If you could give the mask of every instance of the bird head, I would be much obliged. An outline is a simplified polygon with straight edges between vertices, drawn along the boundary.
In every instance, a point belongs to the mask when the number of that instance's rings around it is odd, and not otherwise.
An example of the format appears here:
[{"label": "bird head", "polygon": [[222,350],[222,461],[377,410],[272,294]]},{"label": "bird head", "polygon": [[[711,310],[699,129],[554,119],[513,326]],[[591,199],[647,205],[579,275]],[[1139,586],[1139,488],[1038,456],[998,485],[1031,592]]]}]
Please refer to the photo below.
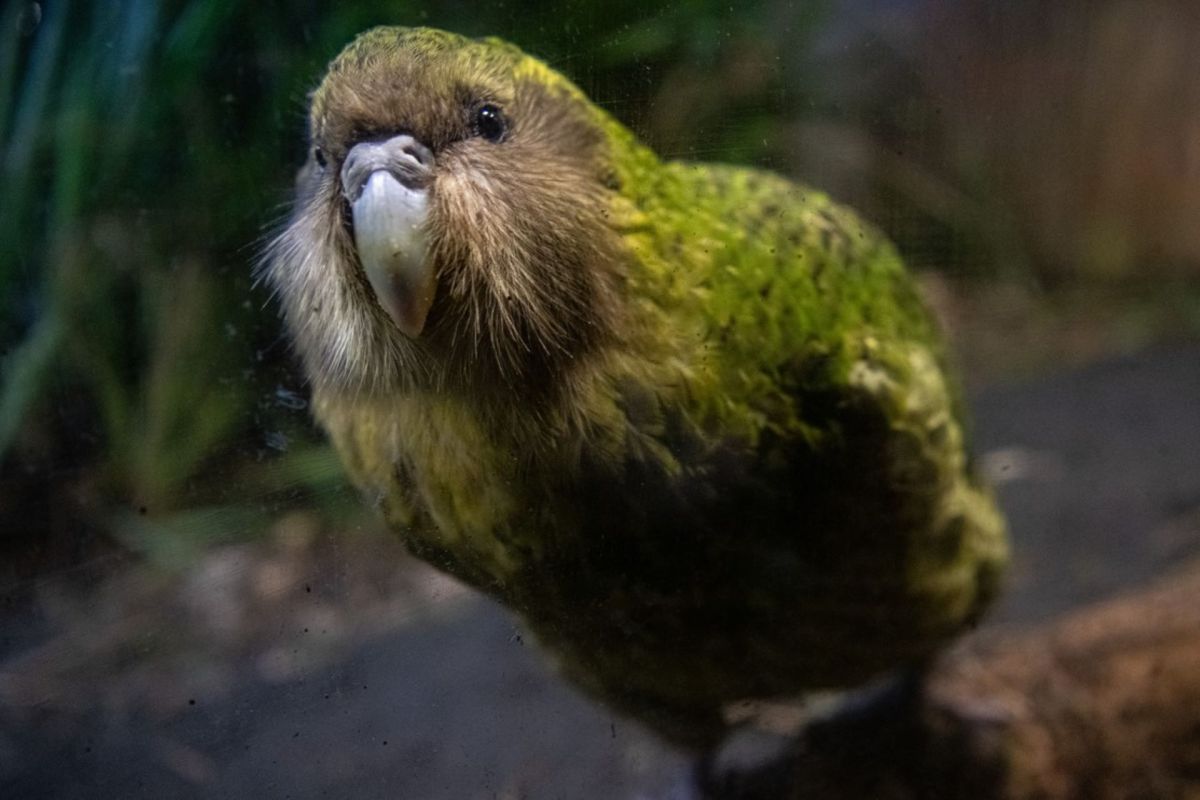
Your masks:
[{"label": "bird head", "polygon": [[497,39],[474,40],[437,30],[385,27],[364,32],[335,58],[311,99],[308,160],[298,175],[296,204],[289,220],[269,246],[263,263],[312,382],[320,388],[375,392],[404,388],[442,388],[455,384],[537,388],[616,334],[623,256],[609,213],[616,188],[612,140],[627,134],[563,76],[513,46]]}]

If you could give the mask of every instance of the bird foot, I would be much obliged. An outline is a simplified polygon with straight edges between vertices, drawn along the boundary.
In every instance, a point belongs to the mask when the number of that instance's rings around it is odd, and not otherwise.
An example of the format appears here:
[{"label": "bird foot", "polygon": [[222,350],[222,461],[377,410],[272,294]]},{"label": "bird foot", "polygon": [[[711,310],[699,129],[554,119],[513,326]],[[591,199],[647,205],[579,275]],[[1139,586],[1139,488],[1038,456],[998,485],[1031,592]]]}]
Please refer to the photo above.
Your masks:
[{"label": "bird foot", "polygon": [[746,727],[735,731],[719,748],[698,759],[693,769],[693,778],[697,800],[773,800],[787,795],[794,758],[795,739],[751,727]]}]

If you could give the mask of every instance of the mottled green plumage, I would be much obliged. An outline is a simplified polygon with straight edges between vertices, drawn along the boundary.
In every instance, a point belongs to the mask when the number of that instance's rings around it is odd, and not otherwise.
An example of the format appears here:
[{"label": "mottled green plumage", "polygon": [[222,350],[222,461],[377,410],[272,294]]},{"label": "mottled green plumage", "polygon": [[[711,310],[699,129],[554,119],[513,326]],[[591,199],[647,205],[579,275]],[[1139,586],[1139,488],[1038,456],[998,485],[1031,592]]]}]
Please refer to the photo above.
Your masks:
[{"label": "mottled green plumage", "polygon": [[[358,383],[330,379],[306,309],[315,290],[291,287],[286,253],[270,267],[314,384],[315,410],[353,475],[416,554],[515,608],[572,680],[681,743],[708,747],[724,733],[721,706],[734,701],[856,685],[896,667],[919,662],[977,618],[994,594],[1006,555],[1002,520],[968,466],[959,404],[936,331],[894,249],[869,225],[819,192],[752,169],[661,161],[564,78],[510,45],[421,30],[376,29],[346,48],[313,99],[314,138],[337,157],[337,137],[357,111],[335,110],[350,88],[402,71],[410,91],[430,93],[430,107],[471,90],[499,98],[513,114],[511,137],[477,153],[528,174],[562,163],[595,177],[590,184],[544,177],[541,228],[513,228],[514,249],[477,231],[524,221],[480,202],[482,216],[447,220],[431,329]],[[545,315],[566,331],[545,330],[533,304],[521,357],[499,356],[505,335],[472,317],[479,339],[464,338],[454,255],[468,262],[478,250],[482,266],[525,260],[539,287],[554,270],[592,270],[594,319]],[[576,256],[552,236],[573,226],[600,231]],[[588,142],[576,165],[560,153],[570,136]],[[435,123],[388,123],[437,140]],[[377,373],[406,362],[415,365],[405,380]],[[516,177],[492,171],[486,185]]]}]

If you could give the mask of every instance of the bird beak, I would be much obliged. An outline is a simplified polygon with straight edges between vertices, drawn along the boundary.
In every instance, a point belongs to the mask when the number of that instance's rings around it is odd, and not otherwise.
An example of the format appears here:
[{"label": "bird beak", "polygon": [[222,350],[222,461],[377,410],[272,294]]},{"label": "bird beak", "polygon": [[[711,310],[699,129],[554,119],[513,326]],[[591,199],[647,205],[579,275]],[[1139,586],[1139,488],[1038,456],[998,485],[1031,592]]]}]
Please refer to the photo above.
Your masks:
[{"label": "bird beak", "polygon": [[436,278],[428,252],[427,220],[428,208],[428,187],[432,178],[433,156],[426,147],[409,135],[399,135],[382,142],[363,142],[354,146],[347,155],[341,174],[343,194],[350,203],[356,250],[366,276],[380,305],[402,332],[413,339],[421,334],[436,291]]}]

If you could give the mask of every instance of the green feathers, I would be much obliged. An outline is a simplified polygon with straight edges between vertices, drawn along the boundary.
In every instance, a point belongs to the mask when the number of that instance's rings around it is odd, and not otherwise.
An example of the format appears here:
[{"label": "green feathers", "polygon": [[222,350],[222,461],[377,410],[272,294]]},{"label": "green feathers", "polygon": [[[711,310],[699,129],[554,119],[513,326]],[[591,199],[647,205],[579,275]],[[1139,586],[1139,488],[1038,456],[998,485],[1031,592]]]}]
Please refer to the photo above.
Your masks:
[{"label": "green feathers", "polygon": [[[874,229],[821,193],[761,171],[661,161],[563,77],[509,45],[426,30],[376,29],[346,48],[313,97],[313,145],[329,166],[310,161],[311,179],[267,266],[315,388],[315,410],[355,479],[417,555],[493,595],[520,613],[569,678],[680,744],[707,748],[726,732],[721,707],[737,700],[856,685],[898,666],[919,662],[977,619],[995,593],[1006,556],[1003,522],[969,467],[957,390],[946,374],[943,345],[895,251]],[[429,191],[429,261],[438,286],[425,332],[405,337],[381,314],[355,256],[338,164],[365,135],[376,152],[390,142],[420,140],[434,156]],[[504,134],[480,136],[471,119],[484,103]]]},{"label": "green feathers", "polygon": [[786,374],[812,359],[835,355],[847,337],[907,338],[937,347],[929,321],[893,248],[871,227],[818,191],[790,183],[770,173],[732,167],[671,163],[648,170],[631,182],[630,198],[647,224],[633,227],[623,238],[637,255],[638,289],[663,314],[662,326],[675,332],[688,325],[699,348],[694,360],[705,365],[712,392],[710,410],[752,440],[764,426],[780,433],[799,425],[797,398]]}]

